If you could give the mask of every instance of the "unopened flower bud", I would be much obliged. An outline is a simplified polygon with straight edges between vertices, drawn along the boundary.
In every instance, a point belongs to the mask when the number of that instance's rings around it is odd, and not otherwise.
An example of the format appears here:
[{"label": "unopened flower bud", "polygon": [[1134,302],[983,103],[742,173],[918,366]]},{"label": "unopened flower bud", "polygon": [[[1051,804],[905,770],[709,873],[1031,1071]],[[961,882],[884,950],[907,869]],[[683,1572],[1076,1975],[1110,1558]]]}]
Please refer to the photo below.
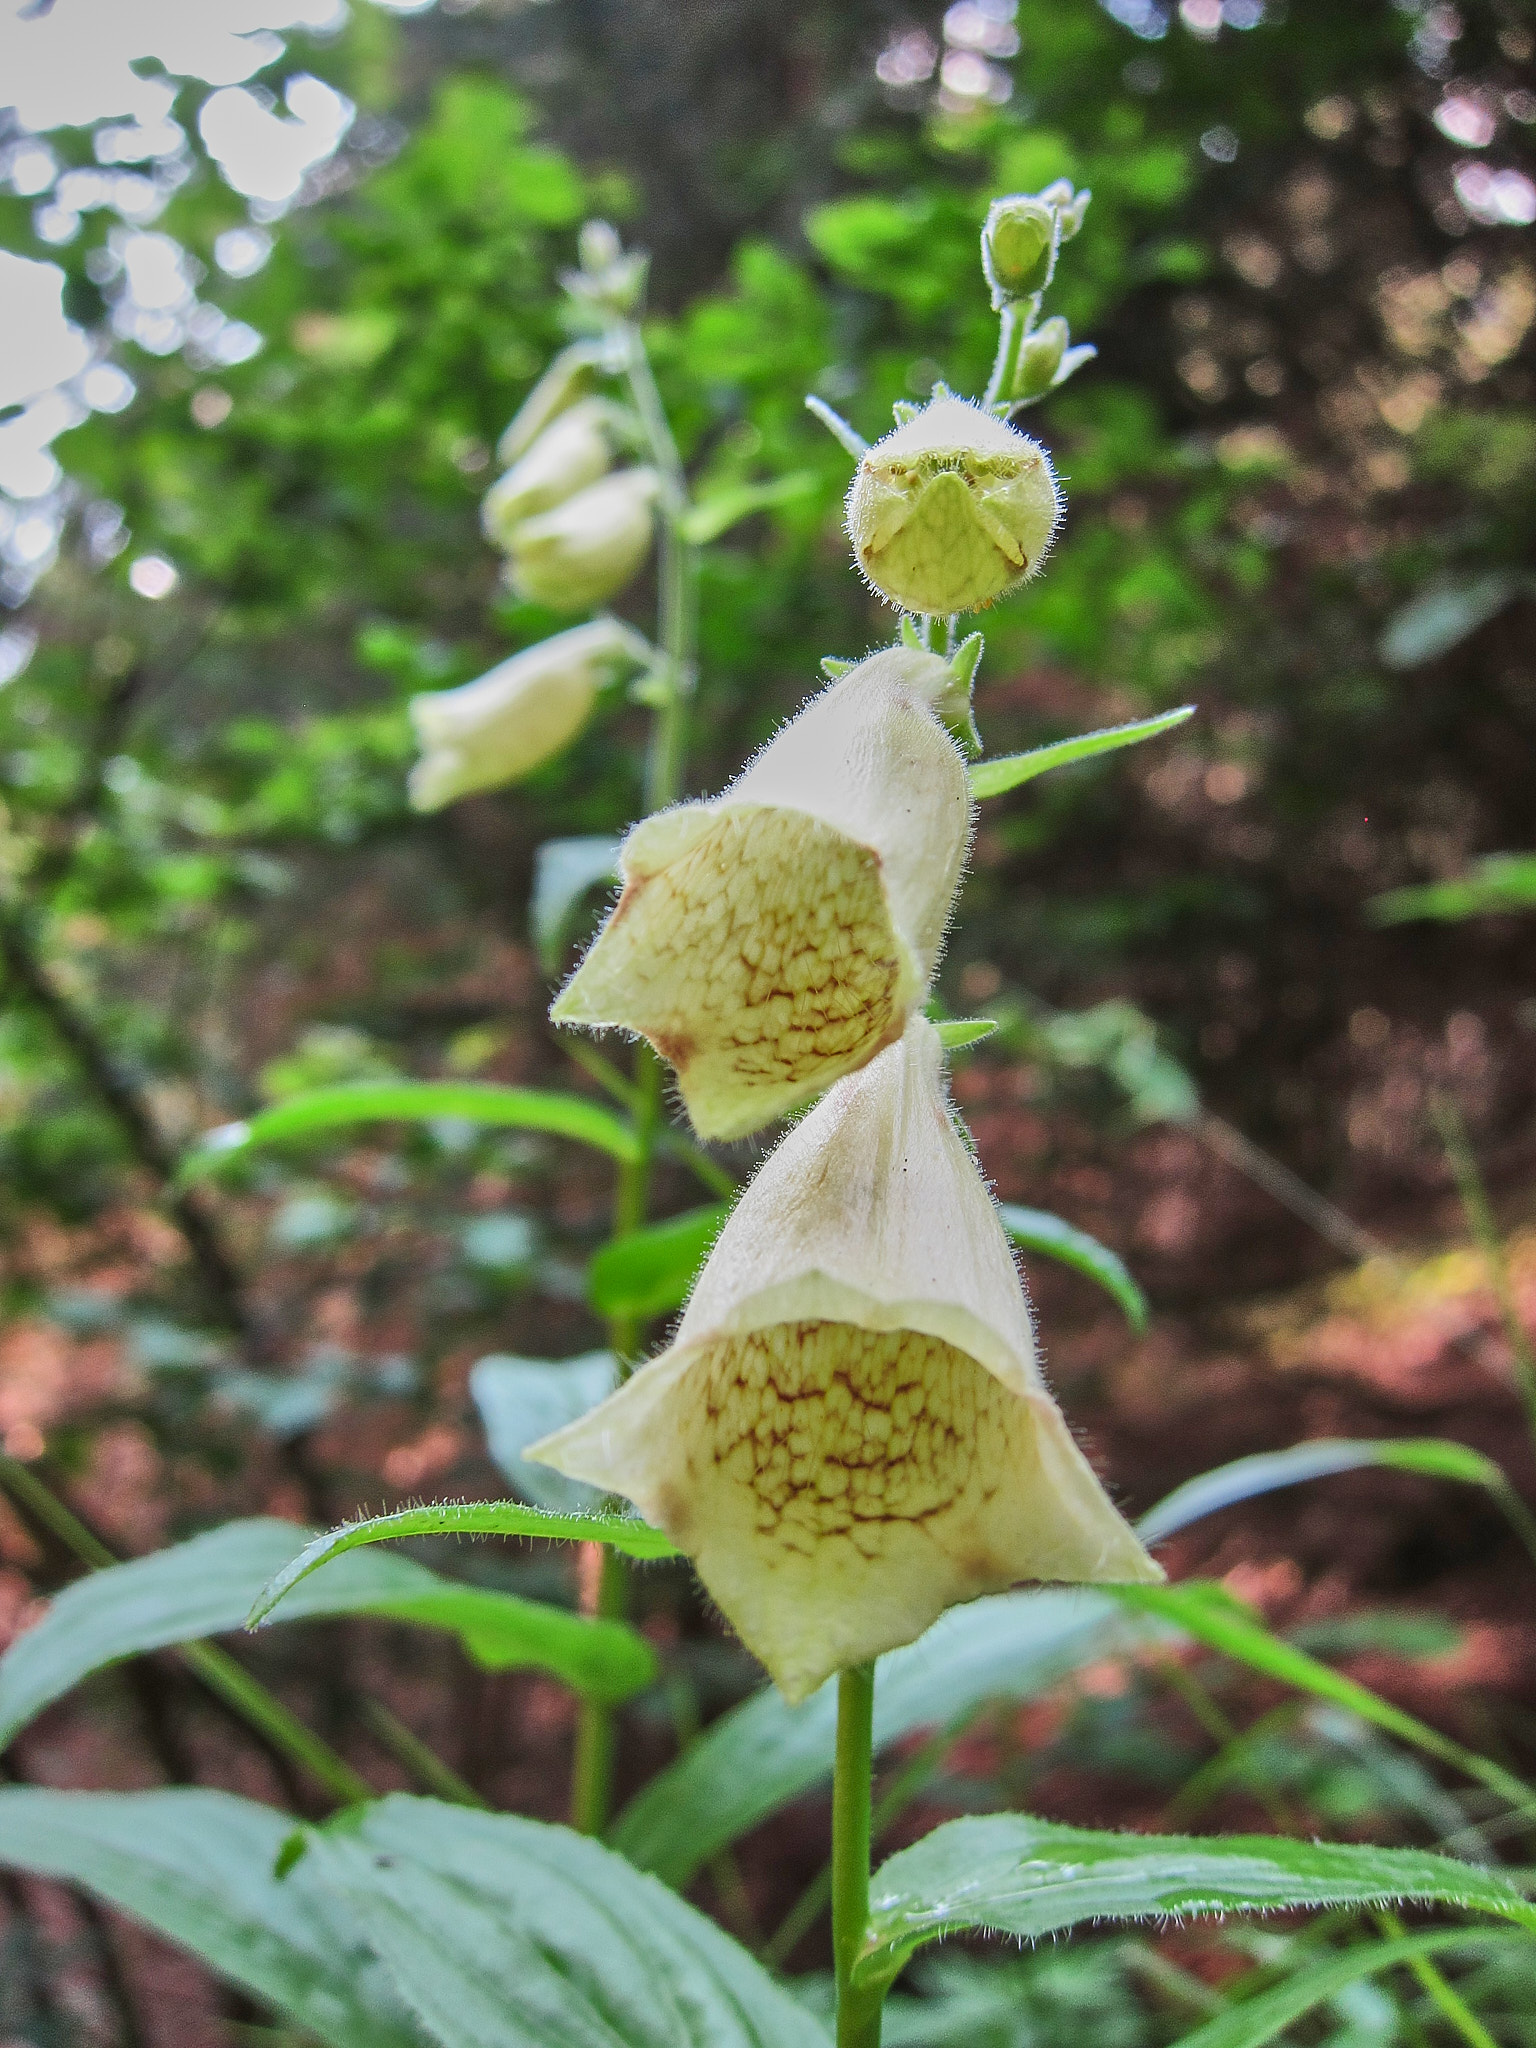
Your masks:
[{"label": "unopened flower bud", "polygon": [[612,460],[617,409],[598,397],[588,397],[571,406],[540,434],[512,468],[494,484],[482,502],[481,524],[488,540],[504,550],[510,545],[511,534],[520,521],[559,504],[607,473]]},{"label": "unopened flower bud", "polygon": [[497,459],[504,469],[512,467],[556,418],[590,392],[598,374],[602,353],[599,343],[586,339],[570,344],[553,359],[503,433],[497,447]]},{"label": "unopened flower bud", "polygon": [[653,652],[644,638],[616,619],[602,618],[559,634],[509,658],[478,679],[453,689],[414,696],[409,708],[422,754],[408,781],[411,804],[419,811],[435,811],[464,795],[518,780],[566,747],[587,722],[600,687],[614,674],[647,664]]},{"label": "unopened flower bud", "polygon": [[841,1083],[781,1143],[743,1195],[708,1258],[671,1346],[589,1414],[529,1448],[528,1457],[626,1497],[691,1555],[705,1587],[789,1700],[805,1699],[829,1674],[916,1639],[948,1606],[1025,1581],[1149,1584],[1163,1575],[1106,1497],[1043,1382],[1024,1292],[999,1217],[948,1105],[934,1027],[915,1015],[901,1040]]},{"label": "unopened flower bud", "polygon": [[1041,292],[1051,279],[1059,236],[1057,211],[1042,197],[1015,195],[992,202],[982,234],[982,263],[996,306]]},{"label": "unopened flower bud", "polygon": [[1057,375],[1070,338],[1068,322],[1058,315],[1045,320],[1021,342],[1011,388],[1003,396],[1018,400],[1035,399],[1049,390]]},{"label": "unopened flower bud", "polygon": [[705,1138],[737,1139],[804,1102],[900,1037],[909,1012],[925,1000],[962,867],[972,816],[964,762],[936,712],[957,689],[951,665],[924,651],[899,646],[871,656],[814,698],[715,801],[682,804],[636,825],[620,852],[623,893],[607,924],[550,1011],[555,1021],[638,1031],[673,1065],[690,1119]]},{"label": "unopened flower bud", "polygon": [[631,468],[594,482],[552,509],[516,525],[506,537],[509,582],[519,597],[570,612],[605,602],[628,584],[642,565],[652,539],[658,479],[653,468]]},{"label": "unopened flower bud", "polygon": [[1058,216],[1060,242],[1065,242],[1075,236],[1081,229],[1093,193],[1088,188],[1076,193],[1070,180],[1064,178],[1056,181],[1038,195],[1039,200],[1053,208]]},{"label": "unopened flower bud", "polygon": [[1054,533],[1061,507],[1048,457],[1039,445],[979,406],[947,394],[938,397],[863,454],[846,502],[846,526],[860,567],[874,588],[890,602],[918,615],[952,614],[991,604],[1036,570]]}]

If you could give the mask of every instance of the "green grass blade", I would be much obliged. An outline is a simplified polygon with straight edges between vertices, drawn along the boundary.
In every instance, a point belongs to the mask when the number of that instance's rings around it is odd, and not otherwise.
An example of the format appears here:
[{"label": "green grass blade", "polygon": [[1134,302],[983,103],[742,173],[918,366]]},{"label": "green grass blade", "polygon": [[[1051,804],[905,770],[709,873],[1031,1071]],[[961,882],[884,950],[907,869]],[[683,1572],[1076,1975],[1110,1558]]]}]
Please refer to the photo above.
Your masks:
[{"label": "green grass blade", "polygon": [[510,1501],[426,1505],[344,1524],[315,1538],[268,1581],[249,1609],[244,1625],[253,1628],[264,1624],[299,1583],[333,1559],[362,1546],[404,1538],[443,1535],[518,1536],[571,1541],[600,1541],[636,1559],[656,1559],[680,1554],[665,1535],[640,1520],[617,1516],[556,1513]]},{"label": "green grass blade", "polygon": [[1351,1984],[1414,1960],[1450,1950],[1485,1950],[1528,1940],[1525,1935],[1498,1930],[1439,1929],[1394,1940],[1361,1942],[1297,1970],[1278,1985],[1223,2012],[1180,2039],[1175,2048],[1262,2048],[1291,2024]]},{"label": "green grass blade", "polygon": [[318,1088],[290,1097],[244,1121],[226,1125],[206,1135],[184,1159],[177,1180],[184,1186],[265,1145],[363,1122],[458,1119],[478,1124],[536,1130],[577,1141],[606,1153],[622,1163],[636,1163],[641,1143],[632,1125],[599,1104],[566,1093],[468,1082],[362,1082]]},{"label": "green grass blade", "polygon": [[1319,1438],[1283,1450],[1244,1457],[1205,1473],[1179,1487],[1142,1518],[1136,1528],[1144,1543],[1154,1542],[1219,1509],[1298,1483],[1367,1468],[1393,1468],[1480,1487],[1504,1501],[1509,1482],[1494,1461],[1466,1445],[1443,1439],[1368,1440]]},{"label": "green grass blade", "polygon": [[1219,1585],[1195,1580],[1174,1586],[1105,1586],[1105,1595],[1127,1610],[1159,1618],[1183,1630],[1210,1647],[1286,1685],[1329,1701],[1483,1784],[1520,1811],[1536,1811],[1536,1791],[1512,1773],[1415,1718],[1356,1681],[1341,1674],[1275,1634]]},{"label": "green grass blade", "polygon": [[1073,737],[1019,754],[980,761],[969,769],[971,793],[978,801],[1003,794],[1048,771],[1150,739],[1182,725],[1195,714],[1196,705],[1185,705],[1154,717]]}]

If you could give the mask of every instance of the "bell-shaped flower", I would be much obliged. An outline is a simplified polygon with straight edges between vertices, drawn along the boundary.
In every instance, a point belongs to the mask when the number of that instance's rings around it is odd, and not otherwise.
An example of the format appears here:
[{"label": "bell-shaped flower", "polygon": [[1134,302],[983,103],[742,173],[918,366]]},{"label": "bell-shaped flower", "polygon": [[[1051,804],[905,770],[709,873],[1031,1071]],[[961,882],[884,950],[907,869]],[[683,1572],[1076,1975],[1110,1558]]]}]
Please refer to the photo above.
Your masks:
[{"label": "bell-shaped flower", "polygon": [[604,617],[556,635],[505,660],[483,676],[456,688],[415,696],[408,707],[422,753],[409,778],[409,800],[418,811],[434,811],[464,795],[516,781],[567,746],[587,722],[600,689],[613,676],[650,663],[654,652],[640,634],[616,619]]},{"label": "bell-shaped flower", "polygon": [[497,448],[497,458],[503,469],[512,467],[556,418],[590,392],[598,376],[603,357],[602,345],[594,338],[584,338],[568,345],[553,358],[501,435]]},{"label": "bell-shaped flower", "polygon": [[968,846],[972,815],[965,766],[935,707],[947,708],[956,685],[953,668],[935,655],[903,646],[872,655],[810,701],[718,799],[685,803],[644,820],[631,831],[620,852],[621,896],[608,921],[550,1011],[556,1022],[627,1028],[644,1036],[675,1069],[684,1104],[702,1137],[740,1138],[809,1099],[901,1036],[908,1013],[925,1000]]},{"label": "bell-shaped flower", "polygon": [[863,453],[848,496],[845,522],[859,565],[872,586],[893,604],[920,615],[953,614],[989,605],[1037,569],[1058,524],[1060,503],[1049,459],[1041,446],[979,406],[944,392]]},{"label": "bell-shaped flower", "polygon": [[617,408],[599,398],[585,398],[565,411],[538,437],[516,463],[491,487],[481,505],[481,524],[486,538],[505,551],[519,522],[554,507],[605,475],[611,466],[620,416]]},{"label": "bell-shaped flower", "polygon": [[535,1460],[626,1497],[691,1555],[706,1589],[790,1701],[803,1699],[832,1673],[916,1639],[948,1606],[1025,1581],[1076,1583],[1156,1582],[1162,1574],[1107,1498],[1043,1382],[1026,1298],[998,1215],[945,1095],[937,1033],[915,1015],[900,1042],[836,1086],[772,1153],[718,1237],[670,1346],[591,1412],[529,1448]]},{"label": "bell-shaped flower", "polygon": [[603,477],[549,510],[520,522],[507,534],[508,578],[517,596],[566,611],[583,610],[606,601],[623,589],[640,569],[651,544],[658,476],[650,467],[636,467]]}]

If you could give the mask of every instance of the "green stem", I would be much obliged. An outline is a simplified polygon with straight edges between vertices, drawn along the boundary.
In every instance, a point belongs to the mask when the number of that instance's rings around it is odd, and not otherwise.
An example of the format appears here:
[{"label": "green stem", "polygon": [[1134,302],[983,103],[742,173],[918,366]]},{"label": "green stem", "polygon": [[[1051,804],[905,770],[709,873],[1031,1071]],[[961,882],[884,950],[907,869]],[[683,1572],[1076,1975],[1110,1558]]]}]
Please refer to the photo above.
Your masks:
[{"label": "green stem", "polygon": [[[371,1787],[322,1739],[311,1731],[229,1654],[208,1643],[196,1642],[180,1646],[179,1655],[188,1668],[242,1719],[274,1747],[303,1768],[340,1803],[349,1804],[372,1797]],[[0,1483],[34,1518],[91,1569],[108,1569],[121,1562],[27,1465],[9,1456],[0,1458]]]},{"label": "green stem", "polygon": [[[1471,2010],[1432,1960],[1423,1955],[1407,1959],[1407,1966],[1442,2016],[1470,2048],[1499,2048],[1495,2038]],[[1374,1917],[1381,1932],[1390,1939],[1402,1939],[1407,1931],[1398,1916],[1389,1912],[1379,1912]]]},{"label": "green stem", "polygon": [[[581,1833],[597,1836],[606,1826],[611,1807],[616,1750],[617,1722],[611,1706],[586,1698],[580,1705],[572,1770],[570,1809],[572,1828]],[[599,1548],[597,1593],[591,1612],[604,1619],[621,1619],[627,1606],[628,1581],[622,1557],[605,1544]]]},{"label": "green stem", "polygon": [[1536,1441],[1536,1352],[1522,1322],[1498,1226],[1459,1111],[1447,1097],[1434,1096],[1429,1110],[1442,1140],[1471,1232],[1488,1266],[1533,1441]]},{"label": "green stem", "polygon": [[986,407],[1002,404],[1002,394],[1013,389],[1021,348],[1034,326],[1040,310],[1040,294],[1028,298],[1008,301],[1001,310],[998,348],[983,401]]},{"label": "green stem", "polygon": [[[687,735],[687,714],[694,683],[697,612],[698,550],[687,541],[682,525],[689,506],[686,477],[638,325],[622,323],[625,375],[661,483],[657,642],[663,657],[663,692],[652,723],[645,773],[645,803],[652,812],[675,803],[682,793]],[[615,1192],[612,1235],[636,1229],[646,1221],[654,1163],[664,1132],[664,1073],[659,1059],[644,1041],[636,1049],[630,1107],[639,1140],[636,1158],[620,1167]],[[617,1728],[613,1707],[588,1698],[580,1706],[572,1770],[571,1820],[577,1831],[601,1834],[611,1810]],[[597,1560],[596,1615],[622,1619],[628,1604],[628,1578],[623,1558],[605,1546]],[[634,1368],[642,1329],[634,1318],[620,1318],[610,1324],[610,1345],[623,1375]]]},{"label": "green stem", "polygon": [[839,1673],[832,1821],[832,1928],[837,2011],[836,2048],[879,2048],[883,1993],[857,1989],[852,1980],[868,1934],[872,1803],[871,1788],[875,1667],[873,1661]]}]

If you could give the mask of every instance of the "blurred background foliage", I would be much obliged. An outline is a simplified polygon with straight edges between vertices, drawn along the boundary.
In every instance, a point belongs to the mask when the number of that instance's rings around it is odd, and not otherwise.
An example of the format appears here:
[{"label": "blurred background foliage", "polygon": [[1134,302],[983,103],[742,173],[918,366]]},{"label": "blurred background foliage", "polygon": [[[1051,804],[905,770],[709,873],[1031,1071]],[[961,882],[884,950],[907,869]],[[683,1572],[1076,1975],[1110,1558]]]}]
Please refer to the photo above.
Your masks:
[{"label": "blurred background foliage", "polygon": [[[266,1157],[193,1194],[170,1188],[176,1155],[201,1131],[305,1085],[397,1073],[547,1081],[570,1072],[550,1031],[526,906],[544,840],[619,830],[638,810],[643,714],[621,708],[521,788],[417,819],[405,807],[409,694],[471,677],[560,621],[505,594],[476,522],[499,432],[562,336],[556,280],[589,213],[654,252],[649,340],[700,494],[789,473],[801,487],[706,551],[692,789],[713,790],[810,690],[822,654],[857,655],[891,629],[851,571],[837,519],[849,463],[802,406],[813,390],[873,437],[898,399],[984,383],[994,328],[977,283],[977,231],[992,196],[1068,176],[1095,198],[1051,301],[1100,359],[1031,417],[1066,479],[1070,514],[1046,575],[989,617],[978,715],[990,753],[1197,699],[1202,715],[1171,741],[1053,777],[987,809],[943,1000],[1006,1027],[963,1061],[956,1086],[1000,1195],[1058,1209],[1120,1249],[1164,1313],[1141,1348],[1058,1275],[1039,1286],[1063,1386],[1135,1504],[1221,1457],[1326,1429],[1424,1418],[1506,1450],[1513,1397],[1445,1352],[1443,1330],[1491,1315],[1477,1271],[1426,1266],[1408,1307],[1364,1276],[1309,1294],[1337,1253],[1202,1137],[1200,1102],[1414,1259],[1465,1233],[1430,1096],[1457,1106],[1530,1289],[1536,988],[1525,883],[1413,923],[1411,890],[1466,883],[1479,859],[1536,847],[1533,615],[1536,23],[1521,1],[1039,0],[936,8],[877,0],[479,0],[396,13],[363,1],[321,32],[292,31],[251,79],[258,104],[340,126],[289,201],[240,192],[211,156],[203,85],[173,77],[184,141],[119,190],[108,123],[5,132],[0,244],[63,268],[65,312],[92,337],[98,400],[52,442],[60,476],[0,505],[7,683],[0,691],[0,1208],[4,1225],[0,1432],[14,1455],[48,1454],[114,1541],[134,1550],[241,1509],[335,1517],[360,1497],[491,1485],[465,1382],[481,1353],[577,1354],[599,1341],[582,1274],[608,1203],[604,1172],[543,1139],[441,1124]],[[1334,1571],[1376,1595],[1481,1585],[1505,1552],[1496,1518],[1430,1511],[1412,1481],[1361,1479],[1354,1521],[1244,1523],[1283,1603]],[[1116,1756],[1153,1806],[1164,1790],[1127,1703],[1098,1701],[1070,1738]],[[1104,2039],[1138,2044],[1134,1961],[1098,1959]],[[1035,2041],[1057,1994],[1046,1963],[987,2040]],[[470,1776],[496,1752],[493,1697],[455,1759]],[[18,1527],[0,1545],[22,1602],[37,1562]],[[1515,1693],[1536,1683],[1529,1641],[1498,1667]],[[538,1802],[536,1756],[497,1795]],[[705,1698],[741,1684],[703,1662]]]}]

